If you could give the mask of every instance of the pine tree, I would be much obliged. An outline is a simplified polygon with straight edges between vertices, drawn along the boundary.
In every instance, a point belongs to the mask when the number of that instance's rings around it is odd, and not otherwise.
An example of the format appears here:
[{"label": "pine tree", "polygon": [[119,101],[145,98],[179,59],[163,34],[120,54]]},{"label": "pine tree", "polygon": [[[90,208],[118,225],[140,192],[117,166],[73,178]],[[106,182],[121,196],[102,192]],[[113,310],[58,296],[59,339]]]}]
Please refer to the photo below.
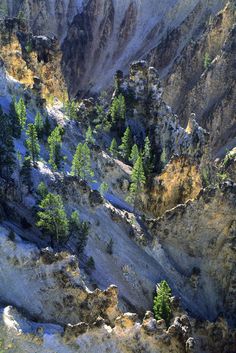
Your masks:
[{"label": "pine tree", "polygon": [[156,321],[157,320],[165,319],[166,325],[168,328],[170,324],[171,314],[171,305],[170,301],[171,295],[171,290],[167,282],[166,281],[162,281],[161,283],[157,285],[156,295],[154,299],[153,308]]},{"label": "pine tree", "polygon": [[26,134],[28,137],[26,141],[26,144],[34,166],[36,165],[36,163],[38,160],[40,152],[40,145],[39,145],[37,133],[35,125],[31,124],[29,124],[27,129]]},{"label": "pine tree", "polygon": [[31,192],[33,184],[32,179],[32,172],[31,161],[31,157],[28,155],[30,154],[26,154],[24,159],[22,167],[20,172],[20,176],[23,184],[24,183],[28,188],[28,191]]},{"label": "pine tree", "polygon": [[51,125],[48,117],[47,115],[44,122],[43,133],[47,138],[51,133]]},{"label": "pine tree", "polygon": [[37,193],[42,199],[46,197],[48,193],[48,190],[46,185],[43,181],[41,182],[40,182],[37,188]]},{"label": "pine tree", "polygon": [[117,142],[115,138],[113,138],[110,146],[109,149],[110,152],[113,157],[116,157],[118,152],[118,147]]},{"label": "pine tree", "polygon": [[147,177],[150,173],[152,169],[151,154],[151,145],[148,135],[145,139],[145,141],[143,153],[143,161],[145,174]]},{"label": "pine tree", "polygon": [[88,223],[84,221],[80,221],[80,219],[79,215],[77,211],[75,211],[71,214],[70,223],[70,232],[75,236],[76,240],[76,244],[77,250],[79,254],[82,254],[87,244],[88,237],[89,233],[89,225]]},{"label": "pine tree", "polygon": [[115,97],[112,103],[110,110],[111,117],[112,119],[112,123],[115,124],[120,122],[120,120],[125,120],[126,114],[126,105],[124,96],[121,94],[117,97]]},{"label": "pine tree", "polygon": [[93,123],[96,124],[96,129],[101,129],[102,131],[109,132],[111,127],[111,123],[108,121],[106,112],[105,111],[103,106],[98,104],[96,106],[96,113],[97,117],[94,119]]},{"label": "pine tree", "polygon": [[142,160],[142,156],[140,155],[135,163],[132,171],[131,178],[130,192],[128,197],[128,201],[131,201],[133,204],[135,209],[138,196],[143,190],[146,182]]},{"label": "pine tree", "polygon": [[41,210],[37,214],[38,219],[37,226],[41,228],[46,232],[54,239],[58,242],[64,241],[67,237],[69,233],[69,224],[62,200],[60,195],[49,193],[40,203]]},{"label": "pine tree", "polygon": [[95,143],[95,139],[94,139],[92,130],[90,126],[89,126],[86,132],[85,140],[87,144],[93,144]]},{"label": "pine tree", "polygon": [[26,107],[23,99],[21,97],[18,102],[17,104],[16,102],[16,111],[19,122],[20,125],[22,130],[25,128],[26,120]]},{"label": "pine tree", "polygon": [[44,130],[44,125],[43,120],[40,113],[38,112],[37,111],[35,118],[34,124],[37,132],[38,137],[40,140],[43,136]]},{"label": "pine tree", "polygon": [[59,126],[57,126],[52,132],[48,138],[49,154],[49,162],[54,170],[56,170],[60,167],[60,163],[62,159],[61,152],[62,139],[61,136],[61,130]]},{"label": "pine tree", "polygon": [[12,136],[15,138],[19,138],[21,134],[21,128],[17,113],[16,108],[16,102],[14,96],[13,99],[10,104],[9,116],[10,126],[11,124]]},{"label": "pine tree", "polygon": [[122,143],[119,148],[121,152],[122,157],[126,160],[128,160],[130,155],[133,144],[133,141],[131,131],[129,127],[128,126],[122,138]]},{"label": "pine tree", "polygon": [[139,156],[139,150],[137,144],[134,144],[131,151],[130,158],[129,156],[129,161],[131,161],[133,165],[135,164]]},{"label": "pine tree", "polygon": [[91,167],[91,160],[90,151],[88,146],[85,142],[84,144],[80,143],[79,143],[76,150],[75,154],[73,158],[71,171],[71,175],[80,177],[80,178],[85,180],[90,181],[91,179],[94,175],[94,173]]},{"label": "pine tree", "polygon": [[15,152],[12,134],[12,131],[9,120],[8,120],[6,115],[5,115],[0,106],[0,127],[1,125],[0,134],[0,173],[1,177],[8,179],[11,175],[13,171],[15,163]]}]

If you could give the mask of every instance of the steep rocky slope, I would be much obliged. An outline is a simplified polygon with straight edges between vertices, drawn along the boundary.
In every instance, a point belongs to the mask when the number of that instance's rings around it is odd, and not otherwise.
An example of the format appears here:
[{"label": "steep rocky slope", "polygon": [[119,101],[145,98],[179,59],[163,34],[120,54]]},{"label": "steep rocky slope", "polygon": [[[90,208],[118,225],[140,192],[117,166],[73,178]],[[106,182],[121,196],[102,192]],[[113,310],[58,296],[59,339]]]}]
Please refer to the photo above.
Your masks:
[{"label": "steep rocky slope", "polygon": [[[48,131],[44,130],[39,140],[40,156],[36,163],[30,163],[30,185],[22,176],[23,162],[27,156],[26,129],[13,138],[14,167],[10,176],[0,172],[0,296],[1,306],[0,335],[0,350],[16,353],[132,352],[157,353],[235,353],[236,219],[235,150],[234,146],[235,6],[231,0],[226,6],[226,1],[169,0],[157,6],[155,1],[118,1],[114,0],[76,1],[8,1],[0,3],[0,17],[11,16],[0,21],[0,98],[2,130],[7,120],[13,122],[13,100],[23,99],[26,105],[26,125],[33,123],[37,112],[43,116],[44,129],[47,120],[51,128],[60,127],[62,156],[60,166],[56,169],[49,160]],[[117,149],[114,154],[108,147],[114,137],[119,144],[127,125],[140,151],[144,148],[145,137],[149,137],[151,158],[144,187],[140,186],[133,202],[129,199],[135,164]],[[69,234],[60,242],[51,234],[36,225],[42,197],[37,187],[43,181],[48,191],[59,196],[69,221]],[[94,176],[82,179],[71,172],[72,159],[78,145],[87,139],[88,125],[93,128],[92,141],[88,142]],[[162,320],[156,320],[152,311],[156,284],[166,279],[172,289],[170,327]],[[71,96],[93,93],[110,86],[115,72],[115,87],[111,98],[111,90],[97,97],[71,102],[67,100],[67,87]],[[125,104],[125,115],[114,122],[111,107],[122,94]],[[72,214],[75,210],[79,215],[82,234],[71,231]],[[87,235],[84,251],[79,248],[80,237]],[[225,157],[213,161],[212,155],[225,156],[225,145],[230,148]],[[0,141],[1,157],[5,153],[3,141]],[[146,57],[148,61],[138,60],[130,64],[131,60]],[[105,193],[100,188],[103,182],[107,183]],[[3,170],[9,161],[1,159]]]}]

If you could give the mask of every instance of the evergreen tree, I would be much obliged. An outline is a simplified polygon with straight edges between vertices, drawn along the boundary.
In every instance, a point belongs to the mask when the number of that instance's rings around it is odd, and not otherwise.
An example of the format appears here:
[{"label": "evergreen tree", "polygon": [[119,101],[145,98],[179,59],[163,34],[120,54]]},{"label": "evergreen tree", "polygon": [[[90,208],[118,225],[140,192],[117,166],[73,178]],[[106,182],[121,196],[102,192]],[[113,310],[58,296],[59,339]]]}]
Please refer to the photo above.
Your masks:
[{"label": "evergreen tree", "polygon": [[80,177],[80,178],[85,180],[90,181],[91,179],[94,175],[94,173],[91,167],[91,160],[90,151],[88,146],[85,142],[84,144],[80,143],[79,143],[76,150],[75,154],[73,158],[71,171],[71,175]]},{"label": "evergreen tree", "polygon": [[96,129],[101,129],[102,131],[109,132],[111,127],[111,125],[107,118],[107,115],[105,111],[103,106],[98,104],[96,106],[96,119],[94,119],[93,123],[96,124]]},{"label": "evergreen tree", "polygon": [[110,110],[112,121],[113,124],[119,123],[120,121],[125,120],[126,114],[126,105],[124,96],[121,94],[117,97],[115,97],[112,103]]},{"label": "evergreen tree", "polygon": [[86,135],[85,140],[87,144],[93,144],[95,143],[95,139],[94,139],[92,130],[90,126],[89,126],[86,132]]},{"label": "evergreen tree", "polygon": [[62,159],[61,152],[62,139],[61,136],[61,130],[59,126],[57,126],[52,132],[48,138],[49,154],[49,162],[54,170],[56,170],[60,167],[60,163]]},{"label": "evergreen tree", "polygon": [[134,144],[131,151],[130,158],[129,156],[129,161],[131,161],[133,165],[135,164],[139,156],[139,150],[137,144]]},{"label": "evergreen tree", "polygon": [[48,193],[48,190],[46,185],[43,181],[41,182],[40,182],[37,189],[37,193],[42,199],[46,197]]},{"label": "evergreen tree", "polygon": [[34,165],[35,166],[38,160],[40,152],[40,145],[39,145],[37,133],[35,125],[31,124],[29,124],[27,129],[26,134],[28,137],[26,141],[26,144],[30,155]]},{"label": "evergreen tree", "polygon": [[41,138],[43,137],[44,129],[44,125],[43,120],[40,113],[38,112],[37,111],[35,118],[34,124],[37,132],[38,138],[42,139]]},{"label": "evergreen tree", "polygon": [[76,240],[76,244],[77,250],[79,254],[82,254],[87,244],[88,237],[89,233],[89,225],[88,223],[84,221],[80,221],[80,219],[79,215],[77,211],[75,211],[71,214],[70,223],[70,232],[75,236]]},{"label": "evergreen tree", "polygon": [[168,328],[170,324],[171,314],[171,305],[170,301],[171,295],[171,290],[167,282],[166,281],[162,281],[161,283],[157,285],[156,295],[154,299],[153,308],[156,321],[157,320],[165,319],[166,325]]},{"label": "evergreen tree", "polygon": [[16,111],[19,122],[20,125],[22,130],[25,128],[26,120],[26,107],[23,99],[21,97],[18,102],[17,104],[16,102]]},{"label": "evergreen tree", "polygon": [[135,163],[132,171],[131,178],[130,193],[128,197],[128,201],[131,201],[133,204],[135,209],[138,196],[143,190],[146,182],[142,160],[142,156],[140,155]]},{"label": "evergreen tree", "polygon": [[118,147],[117,142],[115,138],[113,138],[110,146],[109,149],[110,152],[113,157],[116,157],[118,152]]},{"label": "evergreen tree", "polygon": [[148,135],[145,139],[145,141],[143,153],[143,161],[145,174],[147,177],[150,173],[152,169],[151,154],[151,145]]},{"label": "evergreen tree", "polygon": [[43,133],[47,138],[51,133],[51,125],[48,117],[47,115],[44,122]]},{"label": "evergreen tree", "polygon": [[67,115],[69,119],[74,120],[78,119],[77,118],[77,102],[76,104],[75,100],[68,100],[65,104],[65,109],[66,115]]},{"label": "evergreen tree", "polygon": [[28,191],[31,192],[33,184],[32,181],[32,172],[31,161],[31,157],[28,155],[30,154],[26,154],[24,159],[22,167],[20,172],[20,176],[23,184],[24,183],[28,188]]},{"label": "evergreen tree", "polygon": [[48,193],[46,197],[40,202],[40,206],[41,210],[37,214],[38,219],[37,226],[41,228],[51,236],[54,241],[54,238],[57,242],[61,242],[65,240],[69,233],[69,224],[61,196],[56,194]]},{"label": "evergreen tree", "polygon": [[14,96],[13,99],[10,104],[9,119],[11,127],[12,132],[12,136],[15,138],[19,138],[21,134],[21,128],[16,109],[16,102]]},{"label": "evergreen tree", "polygon": [[12,134],[12,131],[9,120],[8,120],[6,115],[5,115],[0,106],[0,127],[1,125],[0,134],[0,173],[1,177],[8,179],[11,175],[13,171],[15,162],[15,152]]},{"label": "evergreen tree", "polygon": [[121,152],[122,157],[126,160],[128,160],[130,155],[133,144],[133,141],[131,131],[129,127],[128,126],[122,138],[122,143],[119,148]]}]

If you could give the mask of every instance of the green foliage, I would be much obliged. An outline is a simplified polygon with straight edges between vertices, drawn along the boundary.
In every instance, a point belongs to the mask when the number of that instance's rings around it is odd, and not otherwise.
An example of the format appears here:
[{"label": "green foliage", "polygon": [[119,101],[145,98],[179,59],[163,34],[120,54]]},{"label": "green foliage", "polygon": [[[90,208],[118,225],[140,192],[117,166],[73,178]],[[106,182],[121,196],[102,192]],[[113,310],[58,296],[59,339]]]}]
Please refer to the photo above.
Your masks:
[{"label": "green foliage", "polygon": [[58,125],[52,132],[48,138],[49,154],[49,162],[54,170],[56,170],[60,167],[61,159],[62,161],[61,150],[62,141],[61,134],[61,129]]},{"label": "green foliage", "polygon": [[44,125],[43,120],[40,113],[38,111],[35,117],[34,125],[36,129],[38,137],[38,138],[42,138],[43,137],[44,129]]},{"label": "green foliage", "polygon": [[51,126],[48,116],[46,116],[44,123],[43,129],[43,133],[47,138],[51,133]]},{"label": "green foliage", "polygon": [[100,186],[99,191],[102,196],[104,196],[104,194],[108,191],[109,187],[107,183],[103,182],[102,182]]},{"label": "green foliage", "polygon": [[68,100],[65,104],[65,109],[66,115],[67,115],[69,119],[74,120],[78,119],[77,112],[78,105],[75,100]]},{"label": "green foliage", "polygon": [[151,149],[151,145],[148,135],[145,139],[145,141],[143,153],[143,162],[145,174],[147,176],[149,175],[152,169],[152,162]]},{"label": "green foliage", "polygon": [[43,229],[43,231],[48,233],[52,238],[58,242],[62,242],[67,239],[69,232],[69,224],[61,196],[56,194],[48,193],[46,197],[40,202],[40,206],[41,210],[37,214],[38,219],[37,226]]},{"label": "green foliage", "polygon": [[91,161],[90,150],[87,144],[88,143],[81,144],[83,143],[79,143],[73,158],[71,170],[71,175],[80,177],[80,178],[85,180],[90,181],[91,179],[94,175],[94,173],[91,167]]},{"label": "green foliage", "polygon": [[40,146],[38,140],[37,132],[34,124],[29,124],[27,129],[26,134],[28,137],[26,141],[26,145],[27,147],[33,163],[35,165],[39,158],[40,150]]},{"label": "green foliage", "polygon": [[87,144],[93,144],[95,143],[95,139],[94,139],[92,130],[90,126],[89,126],[86,132],[85,140]]},{"label": "green foliage", "polygon": [[117,97],[115,97],[112,103],[110,110],[111,117],[112,119],[112,123],[115,124],[121,120],[125,120],[126,116],[126,105],[124,96],[121,94]]},{"label": "green foliage", "polygon": [[31,191],[33,185],[32,180],[32,174],[31,176],[32,171],[31,162],[31,157],[27,153],[25,157],[24,159],[22,167],[20,172],[20,176],[22,181],[25,185],[27,185],[29,191]]},{"label": "green foliage", "polygon": [[110,154],[111,152],[112,157],[117,157],[118,151],[118,147],[117,142],[115,138],[113,138],[111,144],[109,148]]},{"label": "green foliage", "polygon": [[210,65],[212,60],[211,59],[209,53],[205,53],[204,58],[204,68],[207,69],[208,69]]},{"label": "green foliage", "polygon": [[15,108],[17,115],[20,126],[22,130],[25,128],[26,120],[26,107],[23,99],[21,97],[18,102],[17,104],[16,102]]},{"label": "green foliage", "polygon": [[132,170],[131,179],[131,183],[129,192],[128,201],[133,203],[134,207],[135,208],[138,197],[139,194],[143,191],[146,181],[145,175],[144,172],[143,164],[142,160],[142,156],[140,155],[137,160]]},{"label": "green foliage", "polygon": [[39,183],[37,190],[37,194],[43,199],[47,196],[48,192],[48,190],[46,185],[43,181]]},{"label": "green foliage", "polygon": [[107,115],[105,111],[103,106],[98,104],[96,106],[96,117],[93,122],[95,125],[96,123],[96,129],[101,130],[107,132],[109,132],[111,127],[111,125],[107,118]]},{"label": "green foliage", "polygon": [[126,160],[128,160],[131,153],[131,150],[133,145],[133,141],[131,131],[129,127],[128,126],[122,138],[122,142],[119,148],[121,152],[122,157]]},{"label": "green foliage", "polygon": [[171,290],[168,284],[164,279],[160,284],[157,285],[156,295],[154,298],[153,308],[156,321],[157,320],[159,320],[164,319],[167,327],[169,327],[170,323],[171,315],[171,305],[170,301],[171,295]]},{"label": "green foliage", "polygon": [[13,171],[15,163],[15,158],[14,154],[15,154],[13,139],[12,134],[12,129],[9,120],[0,107],[0,127],[1,125],[0,134],[0,176],[4,177],[8,179],[11,175]]},{"label": "green foliage", "polygon": [[70,232],[76,237],[76,241],[77,249],[78,253],[81,254],[84,252],[85,246],[86,248],[89,232],[89,226],[88,222],[82,221],[80,221],[80,219],[79,215],[77,211],[75,211],[71,214],[70,223]]},{"label": "green foliage", "polygon": [[19,138],[21,134],[21,128],[16,109],[16,102],[14,96],[13,99],[10,104],[10,109],[9,114],[8,116],[11,127],[12,132],[12,136],[15,138]]},{"label": "green foliage", "polygon": [[133,166],[135,164],[139,156],[139,150],[137,144],[134,144],[131,151],[130,158],[129,156],[129,161],[132,162]]}]

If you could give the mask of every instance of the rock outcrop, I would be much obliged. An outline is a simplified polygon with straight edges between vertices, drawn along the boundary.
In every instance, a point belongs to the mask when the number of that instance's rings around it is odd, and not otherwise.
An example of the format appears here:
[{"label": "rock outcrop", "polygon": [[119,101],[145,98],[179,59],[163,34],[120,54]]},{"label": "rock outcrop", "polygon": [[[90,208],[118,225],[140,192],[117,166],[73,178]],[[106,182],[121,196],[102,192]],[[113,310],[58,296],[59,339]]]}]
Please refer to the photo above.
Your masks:
[{"label": "rock outcrop", "polygon": [[236,208],[236,186],[231,182],[226,182],[221,185],[219,189],[209,188],[200,193],[195,201],[190,201],[171,210],[166,212],[161,218],[149,222],[149,228],[154,237],[151,249],[153,255],[157,251],[161,245],[177,271],[186,277],[192,287],[193,293],[192,300],[201,307],[201,311],[207,313],[208,317],[215,319],[218,315],[223,314],[231,323],[235,323],[236,319],[235,314],[235,264]]},{"label": "rock outcrop", "polygon": [[38,97],[39,104],[42,103],[45,98],[52,103],[53,103],[54,96],[64,101],[67,97],[67,92],[63,76],[61,70],[61,53],[57,39],[43,36],[35,36],[30,32],[24,20],[22,20],[15,18],[7,18],[0,22],[0,54],[9,75],[10,75],[21,83],[25,85],[26,88],[31,88]]}]

